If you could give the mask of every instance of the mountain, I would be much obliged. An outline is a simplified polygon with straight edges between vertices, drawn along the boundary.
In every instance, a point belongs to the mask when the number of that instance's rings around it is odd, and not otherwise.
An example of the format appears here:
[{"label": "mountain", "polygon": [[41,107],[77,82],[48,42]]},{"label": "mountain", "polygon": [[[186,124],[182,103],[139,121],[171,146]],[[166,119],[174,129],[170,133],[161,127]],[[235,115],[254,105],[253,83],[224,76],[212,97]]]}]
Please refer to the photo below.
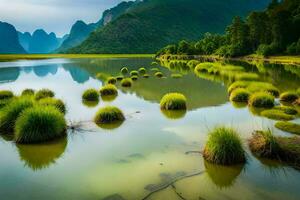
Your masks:
[{"label": "mountain", "polygon": [[67,38],[62,44],[60,48],[58,50],[59,52],[63,52],[70,48],[74,47],[82,43],[89,35],[89,34],[97,28],[105,26],[107,24],[118,17],[129,9],[134,3],[135,2],[130,1],[128,2],[122,2],[116,6],[112,8],[105,11],[104,12],[101,19],[96,23],[87,24],[84,22],[80,20],[75,23],[72,27],[68,37]]},{"label": "mountain", "polygon": [[95,31],[80,45],[74,48],[70,49],[69,53],[153,53],[167,44],[174,43],[181,39],[194,40],[199,39],[205,32],[219,33],[223,33],[226,27],[231,21],[234,16],[239,15],[245,17],[250,11],[259,10],[266,8],[270,0],[189,0],[145,0],[143,1],[138,1],[126,12],[105,26],[99,28]]},{"label": "mountain", "polygon": [[0,21],[0,53],[5,53],[10,54],[14,53],[19,54],[27,53],[26,52],[22,46],[20,45],[18,37],[18,34],[14,26],[10,24],[3,22]]},{"label": "mountain", "polygon": [[56,36],[53,32],[49,34],[47,33],[42,29],[37,29],[32,35],[29,41],[29,43],[28,52],[31,53],[35,54],[36,53],[50,53],[57,49],[59,47],[60,43],[59,39]]},{"label": "mountain", "polygon": [[31,39],[31,34],[29,32],[25,32],[23,33],[18,31],[18,35],[19,41],[22,47],[28,52],[29,48],[29,44]]}]

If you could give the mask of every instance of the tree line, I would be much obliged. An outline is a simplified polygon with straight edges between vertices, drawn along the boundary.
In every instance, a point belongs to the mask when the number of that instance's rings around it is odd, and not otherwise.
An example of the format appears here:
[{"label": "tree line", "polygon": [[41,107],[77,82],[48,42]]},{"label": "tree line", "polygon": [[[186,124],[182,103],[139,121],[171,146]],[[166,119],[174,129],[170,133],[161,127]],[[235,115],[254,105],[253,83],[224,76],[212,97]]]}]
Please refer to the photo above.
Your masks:
[{"label": "tree line", "polygon": [[227,57],[234,57],[252,54],[257,54],[267,56],[281,54],[295,55],[300,53],[300,0],[273,0],[265,11],[259,12],[252,12],[244,19],[238,16],[234,18],[232,22],[227,28],[224,34],[205,33],[199,41],[194,42],[190,42],[183,40],[176,44],[169,45],[157,52],[157,56],[165,54],[201,55],[217,55]]}]

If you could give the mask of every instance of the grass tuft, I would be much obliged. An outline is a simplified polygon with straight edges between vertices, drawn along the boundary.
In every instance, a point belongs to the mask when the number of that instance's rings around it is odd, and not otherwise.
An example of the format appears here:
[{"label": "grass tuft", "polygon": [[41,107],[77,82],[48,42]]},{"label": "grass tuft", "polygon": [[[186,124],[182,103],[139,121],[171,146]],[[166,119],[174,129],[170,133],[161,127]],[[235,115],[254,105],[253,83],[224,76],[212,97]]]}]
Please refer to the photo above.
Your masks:
[{"label": "grass tuft", "polygon": [[209,137],[203,152],[203,156],[206,161],[216,164],[225,165],[231,165],[245,163],[246,161],[245,151],[244,151],[241,139],[238,134],[234,129],[223,127],[217,127],[209,133]]},{"label": "grass tuft", "polygon": [[280,97],[280,101],[292,103],[298,99],[299,97],[297,93],[295,92],[285,92],[281,94]]},{"label": "grass tuft", "polygon": [[280,121],[282,122],[277,122],[275,125],[275,127],[283,131],[295,134],[300,135],[300,125],[298,124],[293,123],[284,121]]},{"label": "grass tuft", "polygon": [[87,90],[83,93],[82,98],[84,101],[99,101],[99,94],[97,90],[93,89],[89,89]]},{"label": "grass tuft", "polygon": [[140,67],[142,68],[139,68],[139,73],[143,75],[144,74],[147,72],[145,68],[144,67]]},{"label": "grass tuft", "polygon": [[100,95],[103,96],[109,96],[114,95],[114,96],[118,95],[118,91],[115,85],[109,84],[108,84],[104,86],[100,89]]},{"label": "grass tuft", "polygon": [[13,92],[7,90],[4,90],[0,91],[0,100],[7,100],[13,98],[14,96]]},{"label": "grass tuft", "polygon": [[55,108],[51,106],[35,106],[37,107],[30,108],[24,111],[16,121],[15,130],[15,141],[18,143],[23,143],[27,144],[34,143],[40,143],[50,141],[62,137],[66,135],[66,122],[62,113]]},{"label": "grass tuft", "polygon": [[123,75],[125,75],[129,73],[129,71],[127,67],[124,67],[120,70]]},{"label": "grass tuft", "polygon": [[156,77],[161,78],[163,77],[163,73],[161,72],[156,72],[155,75]]},{"label": "grass tuft", "polygon": [[131,87],[133,83],[131,79],[132,78],[126,78],[121,81],[121,86],[124,87]]},{"label": "grass tuft", "polygon": [[33,96],[35,93],[36,92],[32,89],[24,89],[21,94],[21,96]]},{"label": "grass tuft", "polygon": [[248,90],[248,91],[252,93],[259,92],[267,92],[271,94],[275,97],[278,97],[279,95],[279,91],[276,87],[269,83],[264,82],[248,81],[237,81],[230,85],[230,86],[228,89],[228,93],[231,94],[235,89],[240,88],[244,88]]},{"label": "grass tuft", "polygon": [[131,80],[133,81],[137,81],[138,80],[138,76],[131,76]]},{"label": "grass tuft", "polygon": [[107,79],[107,83],[110,84],[116,84],[117,83],[117,79],[114,77],[110,77]]},{"label": "grass tuft", "polygon": [[230,94],[230,101],[237,102],[248,102],[249,98],[251,94],[247,89],[241,88],[239,88],[235,90]]},{"label": "grass tuft", "polygon": [[116,123],[121,121],[121,122],[125,120],[124,114],[123,113],[119,108],[111,106],[106,106],[108,107],[101,108],[96,114],[94,118],[94,121],[97,125],[106,124]]},{"label": "grass tuft", "polygon": [[296,118],[292,115],[287,114],[282,110],[274,109],[270,109],[272,110],[266,110],[261,112],[261,115],[270,119],[277,120],[289,121],[294,119]]},{"label": "grass tuft", "polygon": [[145,74],[144,73],[143,78],[149,78],[151,76],[149,74]]},{"label": "grass tuft", "polygon": [[122,81],[124,78],[124,76],[118,76],[116,77],[117,81]]},{"label": "grass tuft", "polygon": [[275,102],[274,96],[266,92],[258,92],[251,95],[249,101],[249,105],[258,108],[270,108],[274,107],[274,100]]},{"label": "grass tuft", "polygon": [[171,78],[173,78],[178,79],[183,77],[183,75],[181,74],[171,74]]},{"label": "grass tuft", "polygon": [[54,97],[55,95],[56,94],[52,91],[48,89],[42,89],[38,91],[37,92],[35,95],[35,99],[38,100],[49,97]]},{"label": "grass tuft", "polygon": [[134,70],[130,72],[130,76],[138,76],[139,74],[139,72],[135,70]]},{"label": "grass tuft", "polygon": [[38,104],[42,106],[52,106],[54,107],[63,114],[66,114],[66,107],[63,101],[59,99],[51,98],[47,97],[49,98],[40,99],[42,100],[38,101]]},{"label": "grass tuft", "polygon": [[170,93],[163,96],[163,97],[160,102],[160,106],[162,110],[186,110],[187,108],[187,101],[186,97],[182,94],[178,93]]}]

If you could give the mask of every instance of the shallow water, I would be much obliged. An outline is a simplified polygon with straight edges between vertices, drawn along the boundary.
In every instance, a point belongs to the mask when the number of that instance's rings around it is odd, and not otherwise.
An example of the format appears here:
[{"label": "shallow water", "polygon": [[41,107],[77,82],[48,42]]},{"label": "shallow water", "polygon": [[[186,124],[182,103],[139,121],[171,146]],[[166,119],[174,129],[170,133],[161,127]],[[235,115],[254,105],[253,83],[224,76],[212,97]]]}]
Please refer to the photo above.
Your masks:
[{"label": "shallow water", "polygon": [[[0,64],[0,89],[9,89],[19,95],[24,88],[42,89],[47,88],[56,91],[56,97],[61,98],[67,105],[68,112],[66,116],[70,123],[82,122],[82,130],[69,132],[68,137],[51,143],[39,145],[15,145],[8,136],[0,136],[0,199],[142,199],[152,192],[160,188],[166,188],[148,197],[148,199],[183,199],[218,199],[299,199],[300,172],[290,167],[273,161],[256,159],[248,151],[248,162],[245,166],[223,167],[217,166],[204,162],[200,153],[185,153],[189,151],[199,151],[203,148],[207,138],[207,132],[218,124],[235,127],[240,133],[245,142],[254,130],[265,128],[272,128],[276,134],[292,136],[274,128],[274,121],[254,115],[245,107],[237,109],[228,101],[227,86],[222,82],[201,79],[189,71],[180,71],[185,75],[180,80],[168,77],[171,73],[168,68],[158,67],[168,78],[159,79],[153,76],[148,79],[141,78],[129,89],[124,89],[119,86],[119,96],[113,101],[101,101],[94,108],[82,104],[81,95],[85,89],[92,88],[99,89],[104,82],[95,78],[97,73],[117,75],[123,66],[128,66],[132,69],[137,69],[142,66],[146,67],[151,75],[150,67],[151,59],[53,59],[50,60],[6,62]],[[259,73],[262,78],[271,82],[281,90],[296,89],[300,84],[299,68],[277,65],[256,65],[242,64],[250,71]],[[127,119],[124,123],[110,129],[101,129],[91,122],[96,111],[105,105],[114,105],[122,109]],[[167,92],[182,92],[188,99],[188,111],[184,113],[162,113],[159,108],[159,100]],[[171,186],[167,187],[170,182],[174,182]]]}]

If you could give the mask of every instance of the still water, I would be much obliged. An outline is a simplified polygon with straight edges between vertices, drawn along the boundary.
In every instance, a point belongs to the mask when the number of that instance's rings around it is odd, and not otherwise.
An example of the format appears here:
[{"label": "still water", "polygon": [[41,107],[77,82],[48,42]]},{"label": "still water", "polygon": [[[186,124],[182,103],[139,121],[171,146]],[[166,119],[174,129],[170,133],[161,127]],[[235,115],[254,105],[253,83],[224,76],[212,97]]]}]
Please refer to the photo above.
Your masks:
[{"label": "still water", "polygon": [[[245,166],[222,167],[206,163],[199,153],[185,153],[191,151],[201,151],[205,145],[208,131],[217,125],[226,125],[237,129],[246,143],[254,130],[269,128],[273,129],[275,134],[291,136],[274,128],[274,121],[259,117],[251,113],[247,107],[235,108],[228,100],[226,82],[214,81],[210,78],[199,78],[191,72],[179,70],[184,76],[180,79],[174,79],[169,76],[171,72],[166,67],[157,66],[168,77],[161,79],[154,77],[150,64],[153,59],[77,59],[71,60],[61,59],[6,62],[0,63],[0,89],[12,90],[16,94],[20,94],[23,89],[28,88],[36,89],[49,88],[56,92],[56,97],[61,99],[66,103],[68,111],[66,117],[69,123],[81,123],[81,129],[68,133],[68,137],[51,143],[38,145],[17,145],[7,136],[0,136],[0,199],[22,200],[27,199],[56,199],[89,200],[99,199],[130,200],[149,199],[166,200],[187,199],[191,200],[208,199],[300,199],[300,171],[273,161],[256,159],[248,150],[248,162]],[[91,88],[99,89],[105,82],[96,78],[97,73],[117,76],[122,66],[128,66],[131,70],[146,67],[152,76],[148,79],[141,78],[129,89],[124,89],[119,86],[119,94],[116,99],[100,100],[99,105],[87,106],[82,103],[81,96],[84,90]],[[297,88],[300,84],[300,67],[290,66],[255,64],[243,64],[247,70],[258,73],[262,78],[271,82],[282,91]],[[91,122],[97,110],[106,105],[118,106],[125,114],[127,119],[121,126],[104,129],[97,127]],[[160,97],[169,92],[181,92],[188,98],[188,111],[183,113],[161,113],[159,106]]]}]

